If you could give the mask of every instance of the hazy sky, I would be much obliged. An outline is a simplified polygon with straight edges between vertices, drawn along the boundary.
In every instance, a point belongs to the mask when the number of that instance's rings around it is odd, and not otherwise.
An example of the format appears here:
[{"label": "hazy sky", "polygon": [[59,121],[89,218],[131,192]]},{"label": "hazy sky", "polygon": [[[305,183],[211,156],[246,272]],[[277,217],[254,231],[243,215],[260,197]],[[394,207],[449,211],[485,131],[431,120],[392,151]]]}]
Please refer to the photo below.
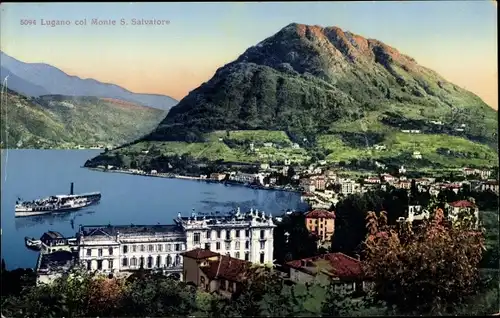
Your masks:
[{"label": "hazy sky", "polygon": [[[166,94],[179,99],[211,77],[218,68],[238,57],[247,48],[272,35],[291,22],[339,27],[365,37],[378,39],[413,57],[421,64],[435,70],[449,80],[476,93],[494,108],[498,108],[497,67],[497,22],[496,1],[471,1],[340,2],[226,3],[81,3],[69,4],[15,3],[1,4],[0,48],[6,53],[24,62],[44,62],[55,66],[72,75],[118,84],[134,92]],[[129,22],[131,18],[169,20],[171,24],[160,26],[120,26],[122,17]],[[90,22],[93,18],[118,20],[116,26],[91,26]],[[68,20],[72,24],[53,27],[41,25],[41,20]],[[20,24],[24,20],[36,20],[36,25],[28,26]],[[87,26],[77,26],[74,21],[87,19]]]}]

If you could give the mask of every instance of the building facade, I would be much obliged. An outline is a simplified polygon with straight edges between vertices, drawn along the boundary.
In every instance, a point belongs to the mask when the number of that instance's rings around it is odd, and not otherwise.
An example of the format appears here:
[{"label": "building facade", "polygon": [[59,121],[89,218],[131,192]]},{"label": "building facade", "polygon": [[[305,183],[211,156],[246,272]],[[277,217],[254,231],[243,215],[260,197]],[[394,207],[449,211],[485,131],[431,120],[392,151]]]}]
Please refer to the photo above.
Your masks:
[{"label": "building facade", "polygon": [[113,273],[133,271],[141,268],[159,270],[169,275],[174,274],[181,278],[182,272],[182,260],[181,253],[186,250],[185,235],[181,228],[176,225],[132,225],[128,226],[82,226],[77,236],[77,243],[79,247],[79,261],[88,270],[96,270],[103,273]]},{"label": "building facade", "polygon": [[204,249],[199,248],[194,250],[188,251],[183,254],[184,261],[183,266],[183,272],[184,282],[195,284],[199,288],[204,291],[212,293],[216,293],[229,298],[241,287],[241,283],[244,278],[245,271],[250,267],[252,263],[220,254]]},{"label": "building facade", "polygon": [[306,227],[310,233],[313,233],[317,235],[321,243],[330,242],[335,230],[335,213],[330,211],[324,210],[316,209],[305,214]]},{"label": "building facade", "polygon": [[276,226],[273,221],[271,215],[266,216],[264,212],[260,212],[252,209],[247,213],[241,213],[239,208],[233,216],[205,216],[201,217],[197,216],[183,217],[179,214],[176,220],[177,224],[182,228],[186,236],[186,250],[190,251],[199,248],[209,250],[224,255],[258,264],[268,264],[273,262],[273,231]]},{"label": "building facade", "polygon": [[361,262],[358,260],[341,253],[330,253],[321,255],[314,257],[291,261],[286,263],[286,267],[290,269],[290,280],[296,283],[318,283],[324,285],[328,285],[333,281],[335,290],[355,291],[366,290],[368,287],[365,280]]}]

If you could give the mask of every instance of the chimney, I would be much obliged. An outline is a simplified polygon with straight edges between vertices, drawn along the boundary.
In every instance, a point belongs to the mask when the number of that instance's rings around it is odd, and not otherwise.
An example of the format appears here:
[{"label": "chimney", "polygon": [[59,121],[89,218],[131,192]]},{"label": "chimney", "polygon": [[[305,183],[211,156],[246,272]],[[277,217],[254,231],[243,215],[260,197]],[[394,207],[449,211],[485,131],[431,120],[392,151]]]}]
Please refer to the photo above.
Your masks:
[{"label": "chimney", "polygon": [[74,184],[75,183],[71,182],[70,189],[70,195],[73,195],[74,193]]}]

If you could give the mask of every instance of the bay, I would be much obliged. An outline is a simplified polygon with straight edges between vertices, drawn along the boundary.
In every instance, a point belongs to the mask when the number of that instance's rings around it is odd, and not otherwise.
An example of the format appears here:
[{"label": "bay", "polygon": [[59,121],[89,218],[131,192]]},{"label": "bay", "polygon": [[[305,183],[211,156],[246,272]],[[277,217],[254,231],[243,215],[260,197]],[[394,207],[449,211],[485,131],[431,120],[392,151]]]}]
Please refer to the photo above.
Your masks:
[{"label": "bay", "polygon": [[[43,150],[18,149],[14,150],[2,150],[1,181],[1,253],[9,270],[20,267],[35,267],[38,253],[27,249],[24,244],[24,236],[39,238],[45,232],[50,230],[57,231],[66,236],[74,236],[80,224],[88,225],[171,224],[179,212],[186,216],[194,212],[226,212],[239,207],[243,210],[255,208],[278,216],[288,209],[302,210],[306,208],[297,193],[251,189],[243,186],[227,186],[199,181],[172,179],[93,171],[81,167],[85,161],[97,155],[101,150]],[[98,191],[102,193],[101,204],[78,211],[56,215],[15,218],[14,206],[18,196],[24,200],[31,200],[53,195],[70,193],[70,182],[74,182],[74,193]]]}]

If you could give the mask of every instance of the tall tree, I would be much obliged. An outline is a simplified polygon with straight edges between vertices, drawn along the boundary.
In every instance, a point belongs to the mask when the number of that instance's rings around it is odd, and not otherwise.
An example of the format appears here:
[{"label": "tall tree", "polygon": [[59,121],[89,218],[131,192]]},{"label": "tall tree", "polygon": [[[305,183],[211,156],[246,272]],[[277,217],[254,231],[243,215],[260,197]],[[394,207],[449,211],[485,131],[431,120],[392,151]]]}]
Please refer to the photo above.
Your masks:
[{"label": "tall tree", "polygon": [[466,297],[476,292],[478,277],[478,266],[484,247],[484,238],[481,232],[475,230],[470,222],[462,222],[452,223],[445,220],[443,211],[439,208],[434,214],[432,219],[418,227],[411,226],[407,224],[397,229],[388,225],[385,211],[378,215],[374,212],[370,212],[367,217],[367,228],[369,232],[365,241],[365,255],[364,265],[366,274],[374,280],[376,293],[378,298],[396,306],[402,313],[435,314],[446,313],[449,308],[461,303]]}]

